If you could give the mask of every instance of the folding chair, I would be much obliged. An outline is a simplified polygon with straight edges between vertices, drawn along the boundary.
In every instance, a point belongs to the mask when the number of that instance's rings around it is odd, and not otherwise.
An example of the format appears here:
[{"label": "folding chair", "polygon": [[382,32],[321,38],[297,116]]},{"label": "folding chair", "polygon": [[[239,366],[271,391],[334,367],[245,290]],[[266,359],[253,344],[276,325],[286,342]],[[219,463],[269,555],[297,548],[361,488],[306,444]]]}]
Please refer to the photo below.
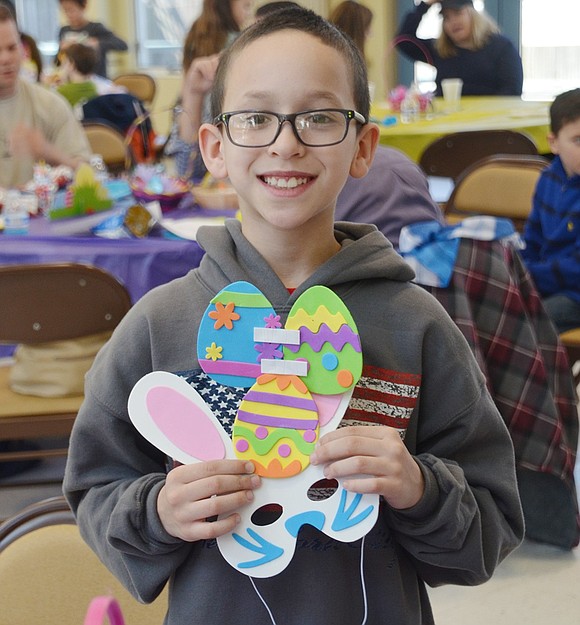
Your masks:
[{"label": "folding chair", "polygon": [[125,136],[113,126],[103,123],[87,121],[83,121],[82,124],[93,154],[100,154],[111,173],[120,173],[129,169],[133,163],[133,159],[130,148],[126,142]]},{"label": "folding chair", "polygon": [[449,223],[454,223],[466,217],[476,215],[486,215],[512,219],[517,230],[522,231],[532,206],[532,202],[536,184],[541,172],[550,163],[546,158],[536,155],[505,155],[501,154],[482,158],[466,169],[459,177],[444,209],[445,218]]},{"label": "folding chair", "polygon": [[139,98],[142,102],[149,106],[151,105],[156,93],[156,81],[151,75],[143,73],[128,73],[120,75],[113,79],[113,82],[118,85],[126,88],[128,92]]},{"label": "folding chair", "polygon": [[[130,308],[131,300],[125,287],[111,275],[96,267],[73,263],[0,266],[0,291],[2,298],[0,309],[0,343],[33,345],[88,336],[113,330]],[[83,399],[83,395],[63,397],[41,397],[20,394],[13,391],[10,385],[11,366],[0,366],[0,441],[36,440],[68,437]],[[15,461],[66,455],[67,448],[22,450],[0,452],[0,462]]]},{"label": "folding chair", "polygon": [[123,135],[126,145],[130,147],[131,164],[146,162],[154,162],[158,155],[156,144],[156,135],[153,128],[149,113],[139,98],[130,93],[113,93],[99,96],[91,99],[83,105],[83,123],[94,122],[111,126],[117,130]]},{"label": "folding chair", "polygon": [[128,625],[158,625],[163,622],[167,606],[167,589],[163,591],[152,604],[144,605],[135,600],[91,550],[81,537],[73,515],[64,497],[60,496],[41,501],[26,508],[0,525],[0,625],[29,625],[33,623],[68,625],[80,625],[93,597],[106,595],[115,597],[119,602]]},{"label": "folding chair", "polygon": [[419,164],[424,171],[426,175],[456,179],[466,168],[484,157],[497,154],[519,154],[538,155],[538,150],[532,139],[523,133],[509,130],[485,130],[483,131],[467,131],[447,134],[433,141],[424,151],[419,160]]}]

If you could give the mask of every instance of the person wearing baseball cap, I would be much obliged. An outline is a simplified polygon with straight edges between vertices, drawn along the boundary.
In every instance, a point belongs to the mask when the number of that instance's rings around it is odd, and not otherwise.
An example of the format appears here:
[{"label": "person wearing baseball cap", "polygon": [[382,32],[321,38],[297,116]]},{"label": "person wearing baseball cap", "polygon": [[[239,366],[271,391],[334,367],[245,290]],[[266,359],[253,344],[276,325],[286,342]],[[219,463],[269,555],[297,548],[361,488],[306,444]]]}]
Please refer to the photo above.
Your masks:
[{"label": "person wearing baseball cap", "polygon": [[[523,83],[523,71],[521,57],[512,42],[500,32],[498,25],[487,13],[476,11],[472,0],[424,0],[405,15],[395,39],[398,50],[412,60],[426,62],[435,67],[437,71],[436,82],[436,95],[441,95],[441,81],[447,78],[459,78],[463,80],[462,95],[521,95]],[[442,30],[438,39],[421,39],[417,37],[417,30],[425,14],[434,4],[439,4],[442,18]]]},{"label": "person wearing baseball cap", "polygon": [[446,9],[458,9],[464,6],[473,6],[473,0],[440,0],[441,10]]}]

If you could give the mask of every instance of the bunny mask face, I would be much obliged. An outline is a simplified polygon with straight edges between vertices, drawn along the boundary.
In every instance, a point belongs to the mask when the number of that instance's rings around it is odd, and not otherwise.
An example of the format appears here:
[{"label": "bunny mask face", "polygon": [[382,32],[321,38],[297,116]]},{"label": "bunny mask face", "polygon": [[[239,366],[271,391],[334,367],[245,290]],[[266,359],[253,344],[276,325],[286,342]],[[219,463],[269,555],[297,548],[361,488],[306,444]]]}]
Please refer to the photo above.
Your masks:
[{"label": "bunny mask face", "polygon": [[[345,305],[331,290],[321,286],[312,287],[300,296],[292,307],[284,328],[269,302],[257,288],[247,282],[236,282],[225,288],[213,298],[201,322],[198,337],[198,359],[203,371],[220,384],[249,389],[239,405],[231,439],[201,396],[183,378],[167,372],[152,372],[136,384],[129,398],[129,416],[139,432],[162,451],[182,463],[228,458],[251,460],[262,478],[262,486],[254,492],[254,500],[239,510],[241,521],[236,530],[216,539],[223,557],[237,570],[252,577],[270,577],[283,571],[292,559],[300,526],[309,524],[340,542],[352,542],[367,534],[377,521],[379,496],[350,493],[336,480],[336,488],[315,499],[312,494],[315,486],[324,480],[323,467],[310,465],[309,457],[320,437],[338,426],[348,406],[355,385],[362,372],[362,354],[356,325]],[[275,519],[264,525],[262,511],[275,508]]]}]

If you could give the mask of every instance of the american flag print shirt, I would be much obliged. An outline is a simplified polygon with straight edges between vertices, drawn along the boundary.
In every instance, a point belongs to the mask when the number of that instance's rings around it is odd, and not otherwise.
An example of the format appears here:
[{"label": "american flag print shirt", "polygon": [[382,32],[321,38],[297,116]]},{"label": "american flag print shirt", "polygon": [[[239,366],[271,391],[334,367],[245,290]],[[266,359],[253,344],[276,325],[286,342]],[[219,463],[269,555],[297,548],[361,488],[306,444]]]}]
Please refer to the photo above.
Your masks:
[{"label": "american flag print shirt", "polygon": [[[395,428],[403,440],[419,395],[421,376],[417,374],[407,373],[370,366],[364,366],[360,380],[356,385],[349,406],[341,423],[340,427],[355,425],[382,425]],[[247,392],[245,388],[225,386],[212,379],[200,369],[182,375],[186,380],[204,399],[227,433],[231,436],[236,413],[243,398]]]}]

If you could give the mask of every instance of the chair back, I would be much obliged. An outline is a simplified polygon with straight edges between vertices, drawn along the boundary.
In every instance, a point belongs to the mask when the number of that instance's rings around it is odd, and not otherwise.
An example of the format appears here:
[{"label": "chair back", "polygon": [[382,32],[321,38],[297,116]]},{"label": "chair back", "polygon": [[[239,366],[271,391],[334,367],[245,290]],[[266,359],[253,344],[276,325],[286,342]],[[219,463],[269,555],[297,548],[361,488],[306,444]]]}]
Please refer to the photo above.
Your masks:
[{"label": "chair back", "polygon": [[156,94],[156,81],[151,75],[144,73],[128,73],[120,75],[113,79],[113,82],[118,85],[126,88],[128,92],[139,98],[142,102],[150,106]]},{"label": "chair back", "polygon": [[83,121],[82,124],[93,154],[97,154],[101,155],[110,172],[115,173],[121,172],[129,168],[133,161],[129,146],[126,143],[124,135],[118,130],[111,125],[97,122]]},{"label": "chair back", "polygon": [[476,215],[486,215],[512,219],[517,230],[522,231],[532,206],[533,197],[538,179],[542,171],[549,163],[548,159],[535,155],[495,155],[483,158],[470,166],[460,175],[445,207],[445,216],[448,221],[453,222],[466,217]]},{"label": "chair back", "polygon": [[0,266],[0,291],[2,298],[0,309],[0,343],[21,343],[32,344],[71,339],[113,330],[132,305],[128,291],[118,280],[102,269],[77,263]]},{"label": "chair back", "polygon": [[[50,379],[52,387],[64,388],[64,382],[74,380],[76,386],[82,383],[82,375],[90,366],[98,348],[130,308],[131,302],[127,289],[111,275],[100,269],[86,265],[70,263],[63,264],[0,266],[0,291],[2,298],[0,309],[0,343],[25,344],[29,354],[35,350],[29,347],[44,344],[40,349],[72,339],[88,337],[92,347],[90,355],[78,350],[67,360],[53,363],[45,358],[32,357],[32,368],[18,367],[19,360],[12,366],[0,366],[0,476],[6,474],[6,462],[46,458],[67,454],[68,438],[83,398],[82,391],[72,393],[73,384],[68,386],[67,396],[37,396],[24,393],[22,385],[33,386]],[[44,477],[36,475],[29,483],[43,482]],[[15,391],[14,376],[17,370],[19,392]],[[32,446],[21,447],[20,440],[30,441]],[[65,438],[65,443],[55,448],[55,442]],[[35,375],[42,370],[41,381]],[[50,444],[39,445],[40,440]]]},{"label": "chair back", "polygon": [[96,596],[109,595],[117,599],[128,624],[155,625],[162,624],[167,607],[167,593],[166,589],[151,605],[144,605],[135,600],[84,542],[65,499],[61,496],[35,503],[0,525],[0,625],[29,625],[34,622],[48,625],[81,625],[91,601]]},{"label": "chair back", "polygon": [[131,157],[131,164],[154,161],[157,156],[155,144],[156,136],[149,113],[139,98],[129,93],[114,93],[99,96],[90,100],[83,105],[83,123],[95,122],[112,126],[120,132],[124,138],[126,145],[131,148],[127,155]]},{"label": "chair back", "polygon": [[538,155],[537,148],[531,138],[520,132],[508,130],[484,130],[482,131],[469,131],[447,134],[433,141],[424,151],[419,160],[419,164],[427,175],[456,179],[465,169],[477,161],[487,156],[498,154],[517,154]]}]

